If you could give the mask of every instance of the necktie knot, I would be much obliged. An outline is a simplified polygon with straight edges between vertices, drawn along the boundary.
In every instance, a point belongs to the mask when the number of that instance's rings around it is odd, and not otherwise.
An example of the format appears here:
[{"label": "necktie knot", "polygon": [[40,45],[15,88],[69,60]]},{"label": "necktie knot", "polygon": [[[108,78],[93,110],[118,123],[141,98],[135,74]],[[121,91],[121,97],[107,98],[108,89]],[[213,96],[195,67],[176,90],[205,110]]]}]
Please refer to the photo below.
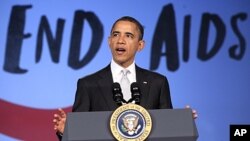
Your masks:
[{"label": "necktie knot", "polygon": [[129,72],[129,70],[125,69],[122,70],[123,78],[125,75],[126,77]]}]

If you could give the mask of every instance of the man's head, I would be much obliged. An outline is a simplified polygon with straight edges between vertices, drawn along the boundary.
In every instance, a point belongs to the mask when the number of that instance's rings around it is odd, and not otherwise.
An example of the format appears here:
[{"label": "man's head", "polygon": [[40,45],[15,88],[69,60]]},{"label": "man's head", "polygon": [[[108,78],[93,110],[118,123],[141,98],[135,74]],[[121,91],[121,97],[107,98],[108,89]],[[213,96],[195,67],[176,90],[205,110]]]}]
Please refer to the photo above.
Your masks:
[{"label": "man's head", "polygon": [[144,48],[144,44],[143,37],[144,31],[142,25],[135,19],[131,17],[126,16],[119,19],[113,24],[109,38],[109,44],[112,54],[114,61],[120,65],[125,68],[132,64],[135,58],[136,52],[141,50]]},{"label": "man's head", "polygon": [[136,25],[137,29],[139,32],[140,33],[139,40],[143,40],[144,33],[144,29],[142,25],[139,21],[132,17],[128,16],[123,16],[125,17],[122,17],[115,21],[115,22],[112,27],[111,32],[111,34],[113,30],[115,25],[116,25],[117,22],[122,21],[128,21],[134,23]]}]

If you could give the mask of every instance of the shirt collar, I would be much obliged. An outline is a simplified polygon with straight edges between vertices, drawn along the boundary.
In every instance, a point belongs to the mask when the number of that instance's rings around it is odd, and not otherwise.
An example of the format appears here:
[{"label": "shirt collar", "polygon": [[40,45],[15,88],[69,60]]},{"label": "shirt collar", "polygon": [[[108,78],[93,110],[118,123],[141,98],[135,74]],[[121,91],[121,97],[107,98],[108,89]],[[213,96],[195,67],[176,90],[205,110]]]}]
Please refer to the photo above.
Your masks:
[{"label": "shirt collar", "polygon": [[120,74],[121,72],[121,70],[125,69],[129,70],[131,75],[132,75],[134,78],[136,74],[135,71],[135,61],[129,66],[126,68],[124,68],[118,64],[112,59],[111,62],[111,71],[114,76],[115,74],[115,76]]},{"label": "shirt collar", "polygon": [[126,68],[124,68],[118,64],[112,59],[111,62],[110,66],[111,64],[111,70],[115,71],[113,72],[118,72],[118,73],[122,71],[120,70],[126,69],[130,71],[131,73],[135,72],[135,61],[130,65]]}]

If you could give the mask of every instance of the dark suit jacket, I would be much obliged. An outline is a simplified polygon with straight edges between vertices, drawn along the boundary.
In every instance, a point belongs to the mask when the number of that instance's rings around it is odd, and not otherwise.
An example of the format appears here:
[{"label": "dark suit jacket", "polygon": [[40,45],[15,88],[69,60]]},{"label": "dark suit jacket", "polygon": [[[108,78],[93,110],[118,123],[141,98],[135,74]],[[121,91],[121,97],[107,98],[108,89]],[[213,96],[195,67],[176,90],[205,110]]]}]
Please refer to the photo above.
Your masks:
[{"label": "dark suit jacket", "polygon": [[[113,81],[112,77],[111,68],[109,64],[108,66],[97,72],[93,74],[87,76],[78,80],[76,93],[75,100],[72,111],[74,112],[93,111],[111,111],[115,110],[118,106],[113,99],[112,87]],[[147,109],[153,109],[172,108],[171,98],[170,96],[169,85],[166,77],[157,73],[146,70],[136,66],[136,80],[139,85],[141,92],[141,99],[140,105]]]},{"label": "dark suit jacket", "polygon": [[[78,80],[76,93],[75,100],[72,111],[74,112],[95,111],[114,111],[119,106],[115,103],[113,99],[112,86],[113,82],[111,70],[110,65],[108,66],[97,72],[93,74],[87,76]],[[172,108],[171,98],[170,96],[169,85],[166,77],[157,73],[146,70],[136,66],[136,79],[141,91],[141,98],[140,105],[147,109],[155,109]],[[57,131],[57,135],[60,141],[62,139],[62,135]]]}]

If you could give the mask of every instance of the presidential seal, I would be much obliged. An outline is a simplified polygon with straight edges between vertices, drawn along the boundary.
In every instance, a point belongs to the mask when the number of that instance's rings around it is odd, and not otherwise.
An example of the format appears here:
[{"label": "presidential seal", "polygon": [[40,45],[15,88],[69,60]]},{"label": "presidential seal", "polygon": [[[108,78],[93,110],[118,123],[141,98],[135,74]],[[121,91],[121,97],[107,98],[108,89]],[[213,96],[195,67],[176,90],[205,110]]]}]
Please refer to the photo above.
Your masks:
[{"label": "presidential seal", "polygon": [[150,133],[152,126],[152,122],[151,117],[147,110],[144,108],[138,105],[130,103],[131,104],[126,104],[116,109],[113,113],[110,120],[110,126],[111,132],[115,138],[119,141],[143,141],[147,138]]}]

